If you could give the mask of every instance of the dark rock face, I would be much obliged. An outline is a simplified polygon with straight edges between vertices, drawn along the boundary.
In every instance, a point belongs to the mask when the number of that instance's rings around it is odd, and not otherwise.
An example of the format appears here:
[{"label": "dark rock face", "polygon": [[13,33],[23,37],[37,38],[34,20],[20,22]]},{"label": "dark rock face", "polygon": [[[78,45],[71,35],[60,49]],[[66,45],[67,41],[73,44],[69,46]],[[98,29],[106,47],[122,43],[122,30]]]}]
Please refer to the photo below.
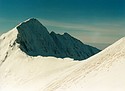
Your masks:
[{"label": "dark rock face", "polygon": [[20,44],[20,46],[21,50],[25,52],[27,54],[31,56],[39,56],[37,55],[46,56],[52,56],[62,58],[68,57],[72,58],[76,60],[82,60],[87,58],[99,52],[100,50],[96,48],[92,47],[88,45],[83,44],[82,42],[74,38],[67,33],[62,34],[64,35],[57,34],[53,32],[49,33],[45,27],[37,20],[33,18],[34,19],[27,20],[29,21],[24,22],[18,26],[17,25],[18,34],[16,42]]}]

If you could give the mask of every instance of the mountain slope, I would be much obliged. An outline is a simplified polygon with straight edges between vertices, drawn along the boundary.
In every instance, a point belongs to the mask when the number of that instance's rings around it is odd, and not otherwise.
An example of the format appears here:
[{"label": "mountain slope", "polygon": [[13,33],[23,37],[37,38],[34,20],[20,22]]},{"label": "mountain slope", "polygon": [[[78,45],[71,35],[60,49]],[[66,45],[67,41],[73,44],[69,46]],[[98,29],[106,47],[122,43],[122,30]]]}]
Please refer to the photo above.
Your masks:
[{"label": "mountain slope", "polygon": [[20,46],[21,50],[25,52],[27,54],[31,56],[35,56],[39,55],[44,56],[54,56],[59,58],[63,58],[68,57],[72,58],[76,60],[80,60],[85,59],[99,52],[100,50],[98,49],[84,44],[78,40],[74,38],[67,33],[63,33],[65,34],[63,35],[56,34],[53,32],[49,34],[49,33],[45,27],[37,20],[33,18],[22,23],[16,27],[18,33],[16,41]]},{"label": "mountain slope", "polygon": [[[42,41],[43,38],[51,40],[50,43],[54,42],[54,46],[58,48],[59,51],[61,48],[65,50],[65,49],[70,47],[70,41],[72,46],[71,48],[75,47],[76,45],[81,48],[81,42],[73,38],[68,34],[66,33],[63,35],[56,34],[53,32],[49,34],[44,27],[40,25],[37,30],[35,27],[28,27],[33,24],[34,26],[34,22],[38,23],[37,25],[41,24],[39,22],[35,20],[35,21],[31,19],[31,20],[25,21],[22,26],[22,23],[7,33],[0,36],[0,91],[125,91],[125,79],[124,81],[125,75],[125,38],[123,38],[99,53],[83,61],[73,61],[73,59],[67,58],[62,59],[60,58],[53,57],[47,56],[48,57],[42,56],[33,56],[27,55],[28,53],[33,54],[39,54],[39,47],[44,46],[39,44],[37,48],[33,40],[38,41]],[[24,27],[26,27],[26,30],[30,30],[34,33],[30,35],[29,36],[29,32],[24,31]],[[41,30],[45,35],[40,34],[39,30],[41,29],[41,27],[45,29],[45,31]],[[69,46],[66,47],[61,44],[65,43]],[[53,45],[51,46],[50,46],[46,44],[46,46],[51,48]],[[33,35],[33,34],[37,34],[38,36],[37,37]],[[28,22],[28,26],[24,25]],[[67,40],[71,40],[68,42],[67,44]],[[42,36],[41,39],[40,38],[39,40],[40,36]],[[72,51],[73,52],[74,51],[70,49],[70,51]],[[68,39],[65,41],[63,40]],[[57,45],[62,45],[60,46]],[[52,52],[54,51],[49,51]]]},{"label": "mountain slope", "polygon": [[[54,51],[58,50],[58,49],[53,40],[49,34],[49,33],[45,27],[37,20],[33,18],[34,19],[31,19],[27,21],[22,23],[21,25],[17,26],[17,29],[19,33],[18,34],[16,42],[20,44],[21,51],[22,50],[28,54],[28,55],[35,56],[39,55],[46,56],[44,55],[48,56],[46,55],[50,56],[54,56]],[[59,54],[58,52],[57,56]]]},{"label": "mountain slope", "polygon": [[121,39],[115,43],[98,54],[90,58],[83,62],[82,61],[76,69],[75,67],[73,68],[74,70],[69,74],[58,78],[57,77],[55,81],[50,83],[43,91],[85,91],[83,90],[88,91],[124,91],[125,89],[125,38],[123,38]]},{"label": "mountain slope", "polygon": [[53,32],[50,33],[50,34],[53,39],[61,52],[61,57],[68,57],[73,58],[78,60],[85,59],[93,55],[94,54],[98,53],[99,51],[99,50],[95,48],[88,45],[83,44],[82,42],[74,38],[70,35],[67,33],[62,34],[64,35],[57,34]]},{"label": "mountain slope", "polygon": [[[63,44],[66,40],[67,44],[69,40],[70,44],[71,42],[75,43],[70,46],[68,46],[62,47],[65,49],[60,49],[60,48],[65,45],[59,45],[55,38],[54,39],[55,33],[54,35],[50,34],[44,26],[37,20],[33,18],[28,20],[21,23],[14,28],[8,32],[0,36],[0,91],[12,91],[19,91],[19,89],[23,89],[24,90],[23,88],[28,89],[30,89],[30,86],[35,85],[34,89],[29,90],[36,91],[41,87],[41,83],[43,79],[48,80],[46,79],[50,77],[52,78],[48,81],[43,83],[42,87],[48,83],[53,79],[57,77],[55,76],[54,78],[54,74],[49,74],[55,72],[57,73],[54,73],[59,75],[66,70],[69,70],[72,66],[77,64],[77,62],[73,62],[73,60],[71,59],[60,59],[60,58],[69,57],[76,59],[83,59],[95,54],[96,53],[100,51],[96,48],[82,44],[80,41],[80,45],[76,45],[75,42],[80,40],[77,40],[66,33],[60,36],[67,38],[64,42],[64,39],[63,42],[60,39],[61,44]],[[73,49],[75,45],[79,47],[84,46],[85,50],[83,52],[80,56],[78,56],[79,50],[78,51]],[[67,51],[71,46],[72,50],[73,51]],[[39,82],[33,82],[40,78]],[[86,50],[86,47],[88,52],[88,53],[84,53]],[[51,56],[60,57],[58,58],[50,57]],[[89,51],[89,48],[91,49],[89,53]],[[61,37],[59,38],[58,36],[59,40]],[[38,85],[38,87],[35,86]],[[74,52],[76,53],[71,53]],[[28,85],[31,84],[33,85]]]},{"label": "mountain slope", "polygon": [[72,61],[72,59],[63,59],[51,57],[44,57],[40,56],[36,57],[32,57],[27,55],[19,49],[18,50],[18,45],[14,47],[13,52],[9,51],[6,59],[0,67],[0,91],[85,91],[124,91],[125,89],[125,79],[124,81],[125,73],[125,45],[124,47],[125,42],[125,38],[122,38],[117,42],[94,56],[86,60],[82,61]]}]

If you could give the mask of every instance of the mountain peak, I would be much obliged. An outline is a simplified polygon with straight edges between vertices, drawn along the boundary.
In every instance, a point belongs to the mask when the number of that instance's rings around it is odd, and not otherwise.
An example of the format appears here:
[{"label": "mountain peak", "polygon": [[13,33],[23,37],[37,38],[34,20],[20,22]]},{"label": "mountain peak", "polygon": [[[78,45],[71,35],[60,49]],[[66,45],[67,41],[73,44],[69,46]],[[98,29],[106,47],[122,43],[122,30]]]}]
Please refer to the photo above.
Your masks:
[{"label": "mountain peak", "polygon": [[62,34],[64,35],[57,34],[54,32],[49,33],[47,29],[36,19],[35,18],[31,18],[25,21],[17,27],[17,29],[19,33],[17,39],[17,43],[21,44],[20,45],[21,50],[25,52],[27,54],[31,56],[39,56],[37,55],[46,56],[53,56],[57,57],[62,58],[68,57],[80,60],[85,59],[91,56],[100,51],[96,48],[91,47],[84,44],[67,33]]},{"label": "mountain peak", "polygon": [[68,36],[70,35],[66,32],[62,35],[68,35]]},{"label": "mountain peak", "polygon": [[30,18],[25,21],[39,21],[35,18]]},{"label": "mountain peak", "polygon": [[40,25],[44,26],[36,19],[34,18],[31,18],[27,19],[27,20],[23,22],[18,25],[17,24],[17,28],[21,26],[42,26]]},{"label": "mountain peak", "polygon": [[[42,56],[46,55],[46,52],[44,51],[51,50],[51,47],[52,45],[56,48],[54,44],[53,45],[53,41],[48,31],[37,19],[33,18],[32,18],[30,19],[29,19],[25,21],[18,26],[17,27],[18,33],[17,38],[16,42],[17,41],[18,44],[19,42],[21,50],[28,54],[28,55],[35,56],[40,55],[44,55]],[[50,45],[48,45],[49,43],[50,41]],[[50,51],[50,53],[49,56],[51,53]]]},{"label": "mountain peak", "polygon": [[36,18],[30,18],[23,22],[24,23],[34,23],[32,24],[36,23],[38,24],[38,23],[42,25]]},{"label": "mountain peak", "polygon": [[23,22],[16,27],[18,32],[18,38],[19,36],[22,37],[24,38],[22,39],[27,38],[26,40],[29,39],[30,40],[31,39],[32,40],[36,38],[37,37],[41,38],[39,37],[45,37],[49,35],[49,33],[45,26],[42,25],[38,20],[34,18],[31,18]]},{"label": "mountain peak", "polygon": [[[62,34],[64,35],[57,34],[54,32],[49,33],[46,27],[41,24],[38,20],[34,18],[31,18],[21,23],[16,27],[12,30],[15,30],[10,34],[13,36],[17,36],[15,37],[14,38],[14,43],[18,43],[19,44],[19,48],[28,55],[31,56],[39,56],[37,55],[46,56],[52,56],[56,57],[61,58],[69,57],[74,59],[77,60],[82,60],[87,58],[99,52],[100,50],[97,49],[90,46],[84,44],[78,40],[67,33]],[[13,33],[17,32],[16,33],[16,34]],[[5,36],[8,37],[8,36],[9,35]]]}]

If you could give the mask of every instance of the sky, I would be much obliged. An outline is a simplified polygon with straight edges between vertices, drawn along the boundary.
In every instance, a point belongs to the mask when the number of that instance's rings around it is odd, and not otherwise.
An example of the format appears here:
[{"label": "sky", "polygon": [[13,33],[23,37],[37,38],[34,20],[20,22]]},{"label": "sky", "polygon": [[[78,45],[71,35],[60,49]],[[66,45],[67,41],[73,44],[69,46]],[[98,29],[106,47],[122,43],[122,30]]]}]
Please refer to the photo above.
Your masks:
[{"label": "sky", "polygon": [[125,0],[0,0],[0,35],[8,31],[13,28],[18,24],[30,18],[35,18],[39,20],[44,26],[46,26],[49,31],[56,31],[54,32],[59,33],[63,34],[65,32],[66,32],[77,38],[83,42],[83,43],[91,45],[96,47],[100,49],[104,49],[105,48],[116,41],[125,36]]}]

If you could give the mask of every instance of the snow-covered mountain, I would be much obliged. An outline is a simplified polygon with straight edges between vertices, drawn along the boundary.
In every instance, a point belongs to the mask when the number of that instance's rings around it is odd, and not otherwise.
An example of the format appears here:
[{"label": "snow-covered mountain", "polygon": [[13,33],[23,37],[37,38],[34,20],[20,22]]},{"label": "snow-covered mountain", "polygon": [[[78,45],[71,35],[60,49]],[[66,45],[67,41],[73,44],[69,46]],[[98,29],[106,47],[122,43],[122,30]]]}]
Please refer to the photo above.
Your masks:
[{"label": "snow-covered mountain", "polygon": [[[125,91],[125,56],[125,38],[123,38],[99,53],[83,61],[72,61],[74,60],[69,58],[67,58],[61,59],[59,54],[59,58],[56,58],[54,50],[54,49],[61,50],[63,47],[63,55],[65,52],[66,48],[70,48],[72,45],[71,49],[77,46],[78,48],[80,46],[81,49],[78,49],[78,52],[83,48],[80,45],[85,45],[76,39],[75,39],[68,34],[66,33],[63,35],[55,34],[54,32],[50,33],[48,33],[48,32],[44,26],[39,23],[36,19],[30,19],[20,24],[16,27],[7,33],[0,36],[0,91]],[[47,54],[42,56],[41,57],[42,53],[52,53],[51,55]],[[70,51],[68,52],[73,52],[76,50],[69,49]],[[48,44],[48,40],[50,41],[50,45]],[[36,25],[34,26],[30,27],[32,26],[30,25]],[[78,59],[79,58],[74,58],[74,59]],[[52,47],[53,50],[51,50]],[[48,51],[50,52],[45,52]]]}]

